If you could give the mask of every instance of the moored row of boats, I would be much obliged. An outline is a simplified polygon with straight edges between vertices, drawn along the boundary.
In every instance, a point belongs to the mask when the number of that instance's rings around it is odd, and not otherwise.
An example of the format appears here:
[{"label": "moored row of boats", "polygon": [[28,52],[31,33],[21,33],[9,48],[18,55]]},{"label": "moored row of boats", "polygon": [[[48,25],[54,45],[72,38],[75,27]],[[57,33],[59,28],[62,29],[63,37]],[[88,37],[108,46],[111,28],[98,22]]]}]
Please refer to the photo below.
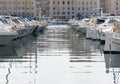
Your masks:
[{"label": "moored row of boats", "polygon": [[11,16],[0,16],[0,45],[5,45],[12,41],[13,40],[26,36],[36,31],[42,29],[45,25],[46,27],[46,25],[42,23],[39,21],[38,21],[28,18],[15,17]]},{"label": "moored row of boats", "polygon": [[120,17],[118,16],[110,16],[104,17],[100,16],[102,17],[85,18],[81,20],[73,20],[75,19],[69,20],[69,25],[70,23],[71,27],[85,34],[86,35],[86,39],[92,39],[94,41],[100,41],[101,45],[104,45],[104,53],[112,53],[110,54],[115,53],[120,53]]}]

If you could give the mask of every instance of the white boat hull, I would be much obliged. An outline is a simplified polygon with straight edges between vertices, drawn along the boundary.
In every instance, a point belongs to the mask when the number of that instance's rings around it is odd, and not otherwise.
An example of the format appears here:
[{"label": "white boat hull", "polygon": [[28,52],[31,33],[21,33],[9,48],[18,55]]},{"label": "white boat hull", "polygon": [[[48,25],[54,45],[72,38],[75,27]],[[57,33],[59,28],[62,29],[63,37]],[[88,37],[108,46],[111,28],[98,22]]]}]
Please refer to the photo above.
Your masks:
[{"label": "white boat hull", "polygon": [[17,31],[19,35],[18,36],[17,38],[23,37],[28,35],[32,33],[35,29],[36,28],[30,27],[29,28],[27,27],[25,28],[20,29]]},{"label": "white boat hull", "polygon": [[104,53],[109,53],[113,54],[120,53],[120,37],[112,35],[107,35],[106,41],[104,49]]},{"label": "white boat hull", "polygon": [[106,38],[105,33],[102,32],[101,35],[100,40],[100,42],[103,46],[105,44],[105,40]]},{"label": "white boat hull", "polygon": [[93,29],[87,28],[86,35],[86,39],[91,39],[93,34]]},{"label": "white boat hull", "polygon": [[9,43],[18,36],[18,33],[14,32],[0,32],[0,45],[7,45]]},{"label": "white boat hull", "polygon": [[92,40],[100,40],[100,37],[101,35],[99,31],[101,30],[95,30],[97,29],[93,30],[92,37],[91,35]]}]

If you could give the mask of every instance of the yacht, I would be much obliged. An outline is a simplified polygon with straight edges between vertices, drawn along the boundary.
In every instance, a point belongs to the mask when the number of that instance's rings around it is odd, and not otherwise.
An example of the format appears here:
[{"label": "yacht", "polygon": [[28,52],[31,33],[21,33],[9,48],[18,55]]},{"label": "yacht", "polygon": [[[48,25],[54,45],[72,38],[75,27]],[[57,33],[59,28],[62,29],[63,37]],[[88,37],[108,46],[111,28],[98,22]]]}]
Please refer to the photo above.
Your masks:
[{"label": "yacht", "polygon": [[106,38],[105,42],[104,51],[105,54],[109,53],[113,54],[120,53],[120,21],[116,21],[114,28],[114,31],[117,31],[115,32],[113,32],[111,33],[112,32],[106,33]]},{"label": "yacht", "polygon": [[100,35],[98,31],[99,29],[99,25],[104,23],[105,22],[105,18],[100,18],[102,17],[98,18],[100,17],[97,18],[90,22],[87,28],[86,37],[87,39],[98,40],[100,39]]},{"label": "yacht", "polygon": [[0,18],[0,45],[5,45],[12,41],[12,40],[18,36],[18,34],[14,29],[13,31],[14,27],[15,26],[10,25],[6,19],[2,18]]},{"label": "yacht", "polygon": [[9,21],[9,24],[14,25],[13,31],[14,29],[18,34],[17,38],[20,38],[28,35],[32,33],[35,28],[32,28],[34,27],[30,24],[33,22],[29,23],[31,22],[27,20],[19,17],[5,16],[3,17]]},{"label": "yacht", "polygon": [[84,34],[86,34],[87,28],[89,24],[90,20],[89,18],[85,18],[81,20],[81,22],[80,20],[78,24],[79,26],[75,28],[77,30],[83,33]]},{"label": "yacht", "polygon": [[100,43],[104,45],[105,44],[106,34],[107,32],[111,32],[111,33],[116,31],[113,30],[114,26],[114,25],[117,20],[116,18],[109,18],[104,22],[106,23],[104,23],[100,26],[101,28],[101,30],[99,30],[101,35],[100,39]]}]

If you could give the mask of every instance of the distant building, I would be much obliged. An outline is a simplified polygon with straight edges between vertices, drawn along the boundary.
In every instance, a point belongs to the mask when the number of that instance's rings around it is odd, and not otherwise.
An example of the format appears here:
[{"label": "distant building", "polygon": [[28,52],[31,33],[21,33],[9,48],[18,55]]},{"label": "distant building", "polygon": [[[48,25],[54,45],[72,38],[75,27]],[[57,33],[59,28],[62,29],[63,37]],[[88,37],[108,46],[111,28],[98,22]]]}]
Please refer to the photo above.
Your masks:
[{"label": "distant building", "polygon": [[119,14],[120,16],[120,0],[116,0],[116,14]]},{"label": "distant building", "polygon": [[100,7],[103,11],[104,14],[106,11],[106,0],[100,0]]},{"label": "distant building", "polygon": [[100,4],[99,0],[50,0],[50,16],[53,18],[69,19],[74,18],[78,19],[78,18],[80,19],[81,17],[85,17],[98,16],[100,14],[99,10],[100,6],[99,2]]},{"label": "distant building", "polygon": [[47,17],[56,18],[69,19],[73,18],[78,19],[85,17],[97,16],[100,15],[100,9],[104,10],[103,11],[103,13],[112,14],[119,14],[120,16],[120,0],[0,0],[0,15],[9,15],[25,17],[33,17],[40,18],[41,15],[41,18]]},{"label": "distant building", "polygon": [[77,6],[77,10],[76,8],[77,11],[77,15],[78,13],[78,12],[84,17],[98,16],[100,15],[100,1],[98,0],[77,0],[77,5],[76,3]]},{"label": "distant building", "polygon": [[110,14],[117,15],[115,14],[120,14],[120,0],[105,0],[105,11],[103,12]]},{"label": "distant building", "polygon": [[36,4],[35,0],[0,0],[0,15],[11,15],[15,16],[28,17],[36,17]]},{"label": "distant building", "polygon": [[105,13],[114,14],[116,10],[115,5],[116,1],[115,3],[115,0],[105,0],[106,7],[105,10],[106,8]]},{"label": "distant building", "polygon": [[50,17],[50,11],[49,13],[50,8],[49,4],[50,6],[49,1],[50,0],[36,0],[36,6],[37,14],[37,18],[41,18],[42,19],[43,18]]}]

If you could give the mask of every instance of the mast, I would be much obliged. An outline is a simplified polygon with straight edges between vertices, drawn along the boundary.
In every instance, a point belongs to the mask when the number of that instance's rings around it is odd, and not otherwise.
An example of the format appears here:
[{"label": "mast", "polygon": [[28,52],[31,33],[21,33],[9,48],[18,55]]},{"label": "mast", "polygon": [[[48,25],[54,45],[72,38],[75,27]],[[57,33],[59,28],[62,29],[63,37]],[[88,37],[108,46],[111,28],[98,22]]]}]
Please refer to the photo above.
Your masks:
[{"label": "mast", "polygon": [[5,0],[3,0],[3,4],[2,7],[3,5],[2,10],[2,15],[4,15],[5,4]]}]

